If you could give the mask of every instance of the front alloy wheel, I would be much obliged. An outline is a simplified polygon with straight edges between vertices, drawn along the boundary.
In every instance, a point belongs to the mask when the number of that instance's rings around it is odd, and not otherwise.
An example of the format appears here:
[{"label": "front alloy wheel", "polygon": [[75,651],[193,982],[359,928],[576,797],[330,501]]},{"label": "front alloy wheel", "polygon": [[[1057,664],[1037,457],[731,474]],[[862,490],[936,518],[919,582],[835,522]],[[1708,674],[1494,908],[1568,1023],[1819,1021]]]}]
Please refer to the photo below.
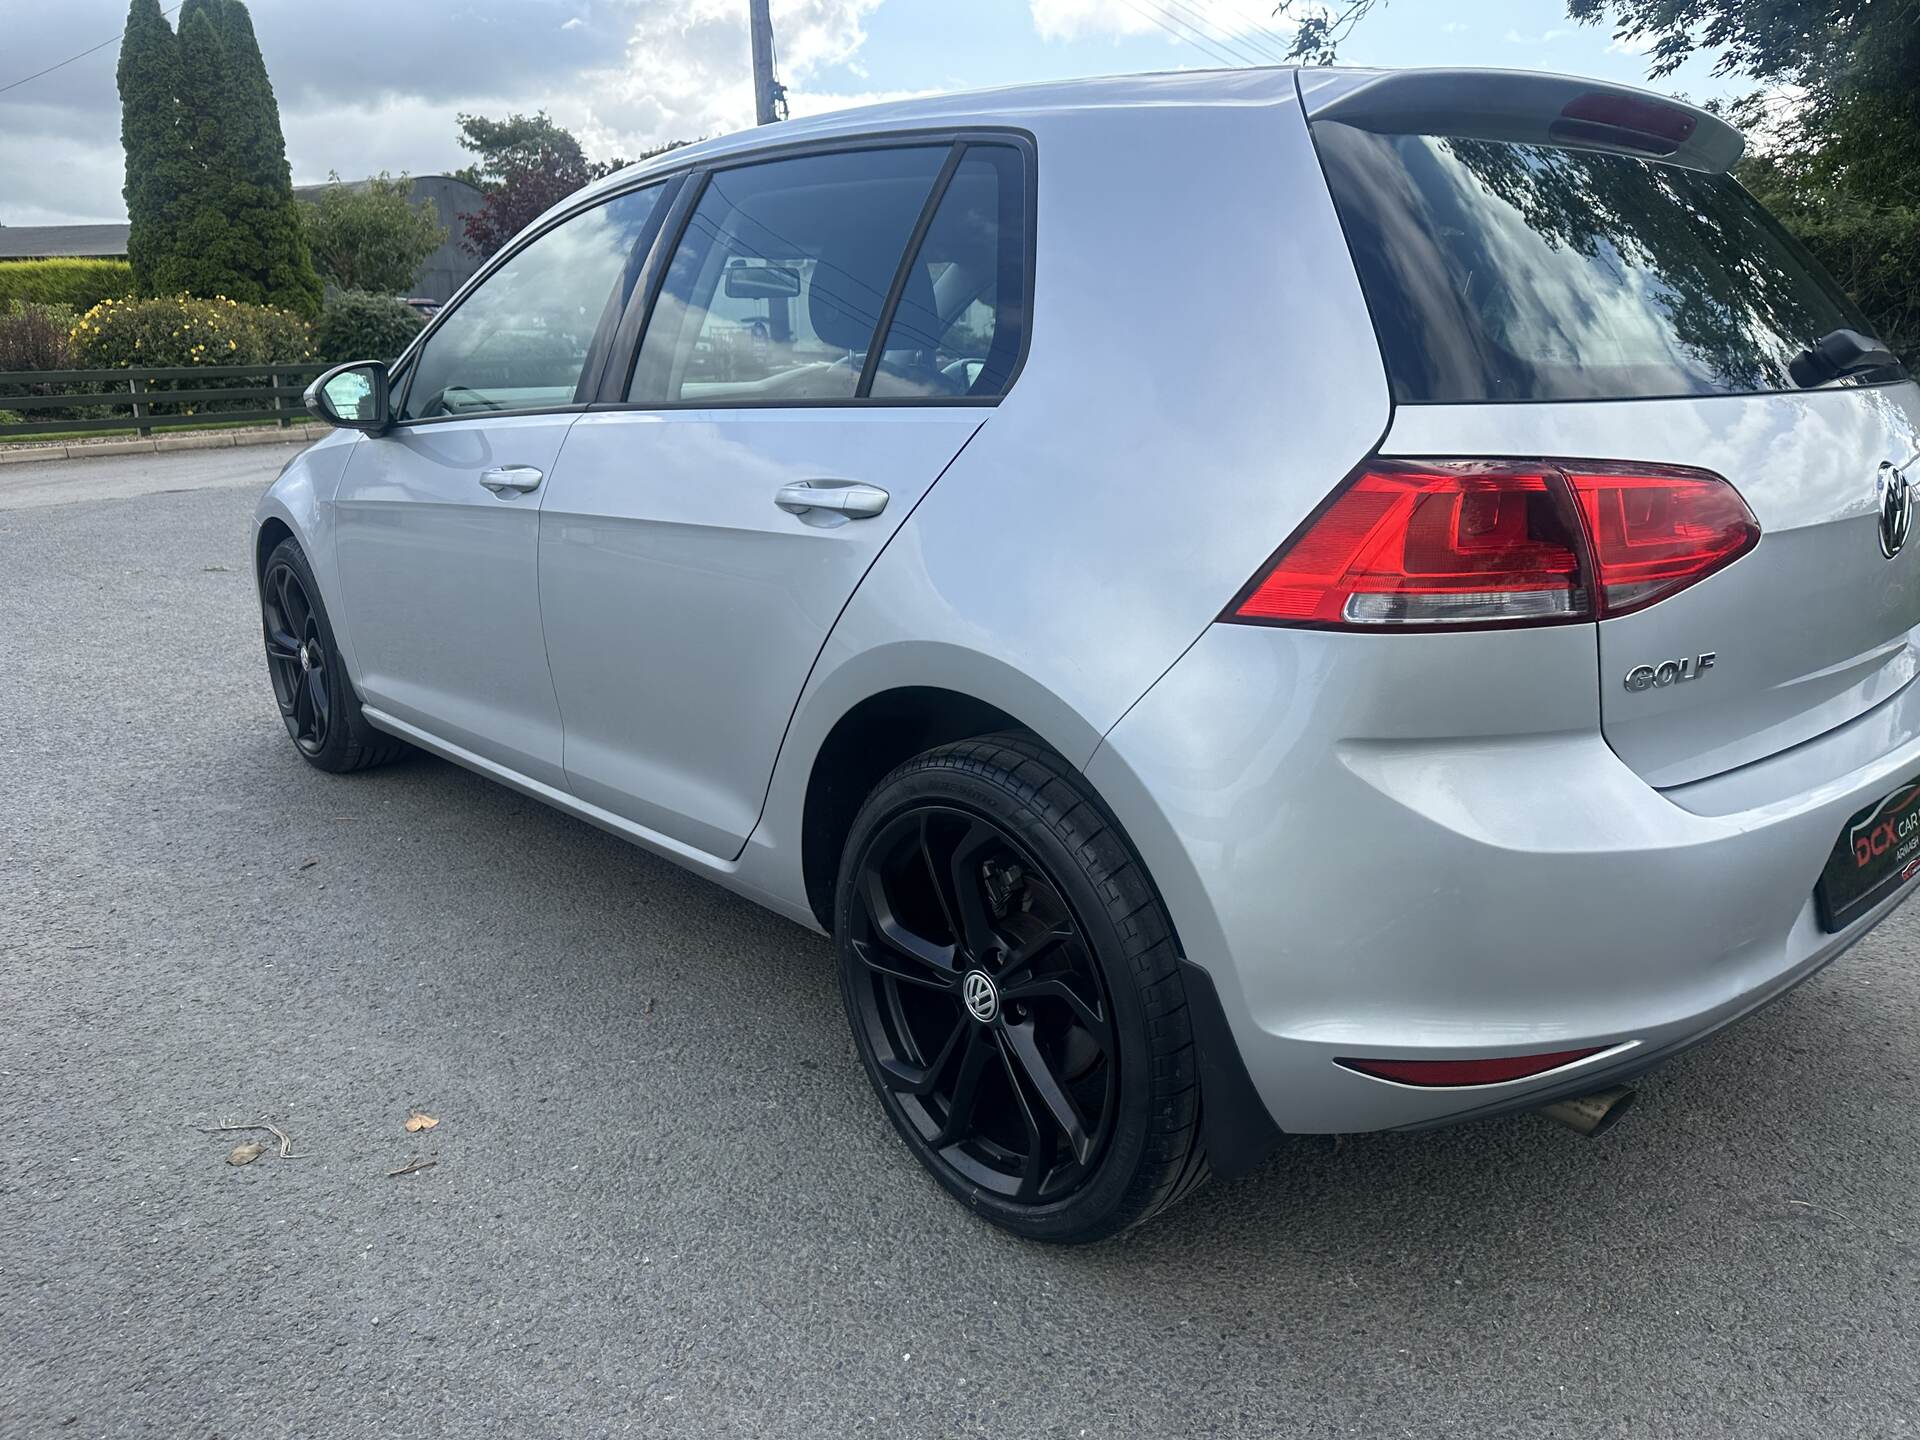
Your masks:
[{"label": "front alloy wheel", "polygon": [[317,756],[326,748],[332,712],[333,694],[327,654],[315,608],[289,557],[271,563],[263,577],[262,597],[267,653],[275,696],[290,735],[306,756]]},{"label": "front alloy wheel", "polygon": [[316,768],[338,774],[392,761],[407,753],[406,743],[374,730],[365,717],[339,651],[336,638],[307,557],[295,539],[282,539],[265,558],[260,574],[261,615],[270,680],[281,718],[302,756]]}]

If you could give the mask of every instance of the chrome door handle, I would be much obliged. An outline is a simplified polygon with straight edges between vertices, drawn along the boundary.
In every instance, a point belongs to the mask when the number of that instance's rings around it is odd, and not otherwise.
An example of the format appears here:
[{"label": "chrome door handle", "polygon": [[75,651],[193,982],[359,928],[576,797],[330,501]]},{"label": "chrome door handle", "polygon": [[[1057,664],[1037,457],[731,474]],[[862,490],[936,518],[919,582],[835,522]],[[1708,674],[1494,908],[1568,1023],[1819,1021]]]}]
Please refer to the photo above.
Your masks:
[{"label": "chrome door handle", "polygon": [[782,510],[797,515],[803,515],[810,511],[830,512],[850,519],[869,518],[882,514],[890,497],[884,489],[863,483],[820,480],[794,482],[783,486],[776,492],[775,503]]},{"label": "chrome door handle", "polygon": [[543,479],[543,472],[534,467],[522,465],[510,465],[487,469],[480,474],[479,483],[497,496],[506,491],[529,492],[537,488]]}]

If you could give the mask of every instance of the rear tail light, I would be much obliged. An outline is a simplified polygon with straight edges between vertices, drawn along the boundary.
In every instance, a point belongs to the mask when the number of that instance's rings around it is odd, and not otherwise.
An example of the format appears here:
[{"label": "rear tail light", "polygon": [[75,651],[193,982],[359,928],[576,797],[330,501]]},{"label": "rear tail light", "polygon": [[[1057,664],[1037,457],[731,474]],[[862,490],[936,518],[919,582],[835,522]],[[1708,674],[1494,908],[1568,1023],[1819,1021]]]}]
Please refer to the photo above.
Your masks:
[{"label": "rear tail light", "polygon": [[1374,462],[1367,463],[1283,548],[1222,618],[1242,622],[1348,629],[1389,629],[1524,625],[1596,620],[1643,608],[1719,570],[1757,543],[1760,529],[1733,486],[1709,472],[1684,469],[1501,461]]},{"label": "rear tail light", "polygon": [[1368,1059],[1341,1057],[1334,1062],[1347,1069],[1402,1084],[1431,1087],[1444,1087],[1495,1084],[1540,1075],[1600,1053],[1604,1046],[1556,1052],[1485,1059],[1439,1060]]}]

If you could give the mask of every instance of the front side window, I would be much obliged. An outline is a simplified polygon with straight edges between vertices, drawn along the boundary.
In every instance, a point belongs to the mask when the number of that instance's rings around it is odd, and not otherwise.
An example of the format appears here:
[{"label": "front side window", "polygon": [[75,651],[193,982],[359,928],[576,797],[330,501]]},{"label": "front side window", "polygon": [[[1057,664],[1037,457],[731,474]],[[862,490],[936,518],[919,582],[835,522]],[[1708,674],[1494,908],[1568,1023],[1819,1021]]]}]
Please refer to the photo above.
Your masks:
[{"label": "front side window", "polygon": [[942,146],[869,149],[764,162],[716,172],[709,178],[671,261],[641,347],[627,398],[638,403],[775,403],[853,399],[902,255],[951,148]]},{"label": "front side window", "polygon": [[1025,320],[1025,196],[1020,152],[1006,145],[969,146],[955,171],[908,273],[871,387],[873,397],[990,398],[1004,394],[1020,357]]},{"label": "front side window", "polygon": [[444,319],[416,356],[400,419],[531,410],[571,404],[597,330],[630,289],[637,265],[636,245],[659,199],[660,185],[621,195],[572,217],[529,243],[493,272]]}]

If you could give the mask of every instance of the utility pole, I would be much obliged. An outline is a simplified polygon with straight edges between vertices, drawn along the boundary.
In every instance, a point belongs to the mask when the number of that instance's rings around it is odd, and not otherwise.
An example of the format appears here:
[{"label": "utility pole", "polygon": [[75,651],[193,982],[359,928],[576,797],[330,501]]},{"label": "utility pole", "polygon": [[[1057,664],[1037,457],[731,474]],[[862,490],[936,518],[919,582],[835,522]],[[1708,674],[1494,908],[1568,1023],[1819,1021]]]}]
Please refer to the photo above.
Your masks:
[{"label": "utility pole", "polygon": [[772,123],[780,118],[775,106],[784,108],[784,90],[774,79],[773,48],[773,35],[769,11],[769,0],[749,0],[749,24],[757,125]]}]

